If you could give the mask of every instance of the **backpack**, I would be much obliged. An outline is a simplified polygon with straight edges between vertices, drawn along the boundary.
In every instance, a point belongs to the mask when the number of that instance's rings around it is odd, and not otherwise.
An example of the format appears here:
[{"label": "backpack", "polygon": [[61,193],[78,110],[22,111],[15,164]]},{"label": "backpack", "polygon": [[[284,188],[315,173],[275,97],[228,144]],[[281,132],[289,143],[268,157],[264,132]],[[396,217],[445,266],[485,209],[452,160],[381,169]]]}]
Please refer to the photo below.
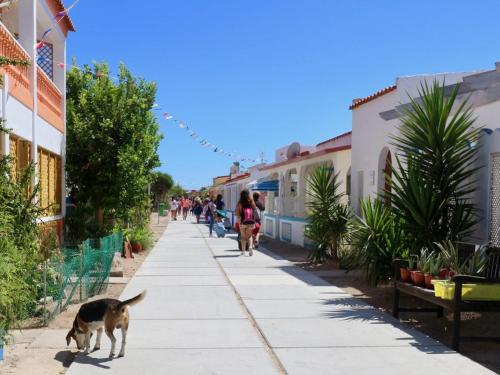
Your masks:
[{"label": "backpack", "polygon": [[219,222],[214,224],[214,230],[217,236],[218,237],[220,238],[225,236],[226,232],[225,228],[224,227],[223,223]]},{"label": "backpack", "polygon": [[255,222],[255,218],[254,211],[252,207],[242,208],[242,214],[241,219],[243,224],[254,224]]}]

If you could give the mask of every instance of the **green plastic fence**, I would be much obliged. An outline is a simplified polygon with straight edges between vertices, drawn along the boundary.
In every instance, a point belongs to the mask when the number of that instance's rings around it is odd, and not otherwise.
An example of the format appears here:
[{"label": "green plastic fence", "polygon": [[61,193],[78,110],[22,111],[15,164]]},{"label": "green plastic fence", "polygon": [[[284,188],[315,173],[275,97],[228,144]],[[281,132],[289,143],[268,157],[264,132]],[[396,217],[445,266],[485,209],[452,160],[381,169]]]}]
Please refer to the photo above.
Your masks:
[{"label": "green plastic fence", "polygon": [[107,289],[112,262],[115,252],[121,253],[123,244],[123,236],[121,232],[117,232],[108,236],[97,239],[88,239],[75,249],[65,248],[61,249],[61,257],[54,258],[48,263],[47,284],[52,287],[47,288],[47,295],[53,298],[53,306],[49,312],[49,319],[56,315],[61,311],[65,310],[68,305],[84,301],[95,295],[103,293]]}]

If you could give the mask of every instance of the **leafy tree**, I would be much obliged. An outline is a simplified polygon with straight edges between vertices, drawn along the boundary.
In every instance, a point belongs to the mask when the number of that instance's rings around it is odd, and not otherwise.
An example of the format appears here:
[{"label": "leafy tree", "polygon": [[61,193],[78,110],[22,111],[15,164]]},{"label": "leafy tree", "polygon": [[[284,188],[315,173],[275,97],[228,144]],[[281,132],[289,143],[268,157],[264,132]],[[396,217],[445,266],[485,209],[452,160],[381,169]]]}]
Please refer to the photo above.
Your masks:
[{"label": "leafy tree", "polygon": [[[73,66],[67,74],[67,146],[66,165],[68,189],[77,206],[75,213],[77,217],[70,231],[86,238],[85,232],[78,233],[79,226],[89,224],[86,228],[87,235],[95,236],[108,231],[116,219],[126,220],[130,215],[130,211],[137,207],[142,207],[147,199],[147,185],[153,182],[153,170],[160,165],[157,151],[161,137],[158,124],[152,111],[155,100],[156,90],[155,84],[133,76],[124,65],[120,65],[118,77],[116,82],[110,77],[107,65],[95,63],[93,67],[87,66],[80,70]],[[92,228],[93,222],[97,224],[97,228]],[[96,219],[92,222],[89,213]]]},{"label": "leafy tree", "polygon": [[444,83],[441,87],[437,81],[430,88],[426,83],[420,87],[418,100],[411,98],[409,109],[405,111],[405,115],[399,128],[399,134],[393,137],[394,144],[398,150],[396,157],[396,164],[392,167],[392,189],[391,200],[394,211],[404,219],[405,230],[411,237],[410,245],[417,252],[423,247],[434,248],[434,244],[449,240],[453,241],[462,240],[471,234],[474,225],[478,222],[474,207],[470,200],[470,195],[475,189],[475,175],[478,169],[475,165],[477,148],[472,146],[478,135],[479,129],[474,127],[475,118],[468,102],[457,103],[458,85],[447,97]]},{"label": "leafy tree", "polygon": [[169,195],[172,196],[183,196],[186,192],[184,188],[178,184],[175,184],[169,191]]},{"label": "leafy tree", "polygon": [[338,174],[334,174],[332,168],[325,166],[318,166],[307,179],[309,186],[308,194],[309,200],[307,204],[309,208],[309,212],[307,216],[308,222],[306,226],[306,236],[315,242],[315,248],[310,257],[313,262],[323,262],[332,257],[337,257],[342,243],[346,241],[349,231],[349,219],[350,215],[348,207],[340,202],[343,194],[338,192],[340,184],[338,181]]},{"label": "leafy tree", "polygon": [[155,202],[160,202],[165,201],[166,195],[172,188],[174,184],[173,178],[169,174],[161,172],[155,172],[153,178],[153,182],[151,186],[151,193],[153,194]]}]

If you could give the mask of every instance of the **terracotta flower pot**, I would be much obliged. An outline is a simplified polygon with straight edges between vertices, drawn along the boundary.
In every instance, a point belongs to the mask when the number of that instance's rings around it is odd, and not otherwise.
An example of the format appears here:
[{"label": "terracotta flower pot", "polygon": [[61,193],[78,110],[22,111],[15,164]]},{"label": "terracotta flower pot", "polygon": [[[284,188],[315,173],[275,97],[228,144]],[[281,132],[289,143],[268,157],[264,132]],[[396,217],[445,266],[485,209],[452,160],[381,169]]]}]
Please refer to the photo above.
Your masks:
[{"label": "terracotta flower pot", "polygon": [[407,282],[407,283],[411,282],[411,271],[406,268],[400,268],[400,280],[403,282]]},{"label": "terracotta flower pot", "polygon": [[456,274],[457,273],[449,268],[444,268],[442,269],[441,270],[439,276],[440,279],[449,279],[455,276]]},{"label": "terracotta flower pot", "polygon": [[429,289],[434,289],[434,287],[431,281],[434,279],[438,278],[437,277],[426,273],[425,275],[424,273],[425,287]]},{"label": "terracotta flower pot", "polygon": [[413,271],[411,271],[411,276],[413,284],[417,286],[422,286],[425,284],[425,280],[424,275],[421,271],[417,270]]},{"label": "terracotta flower pot", "polygon": [[133,242],[131,243],[132,249],[132,250],[134,253],[138,253],[142,251],[143,250],[142,245],[140,242]]}]

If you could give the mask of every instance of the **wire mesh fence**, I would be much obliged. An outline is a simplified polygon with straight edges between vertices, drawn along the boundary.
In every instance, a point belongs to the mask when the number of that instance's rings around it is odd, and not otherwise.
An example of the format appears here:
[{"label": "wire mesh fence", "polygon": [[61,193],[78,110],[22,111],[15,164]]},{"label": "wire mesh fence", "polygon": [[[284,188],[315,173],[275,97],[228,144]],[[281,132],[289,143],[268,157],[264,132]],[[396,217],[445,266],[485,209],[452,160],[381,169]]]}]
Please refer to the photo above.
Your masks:
[{"label": "wire mesh fence", "polygon": [[122,232],[116,232],[108,236],[96,239],[88,239],[76,248],[62,248],[60,256],[54,257],[44,263],[44,308],[45,314],[44,318],[46,322],[62,311],[66,309],[68,305],[82,302],[95,295],[100,294],[106,290],[108,286],[110,272],[115,252],[122,253],[123,237]]}]

